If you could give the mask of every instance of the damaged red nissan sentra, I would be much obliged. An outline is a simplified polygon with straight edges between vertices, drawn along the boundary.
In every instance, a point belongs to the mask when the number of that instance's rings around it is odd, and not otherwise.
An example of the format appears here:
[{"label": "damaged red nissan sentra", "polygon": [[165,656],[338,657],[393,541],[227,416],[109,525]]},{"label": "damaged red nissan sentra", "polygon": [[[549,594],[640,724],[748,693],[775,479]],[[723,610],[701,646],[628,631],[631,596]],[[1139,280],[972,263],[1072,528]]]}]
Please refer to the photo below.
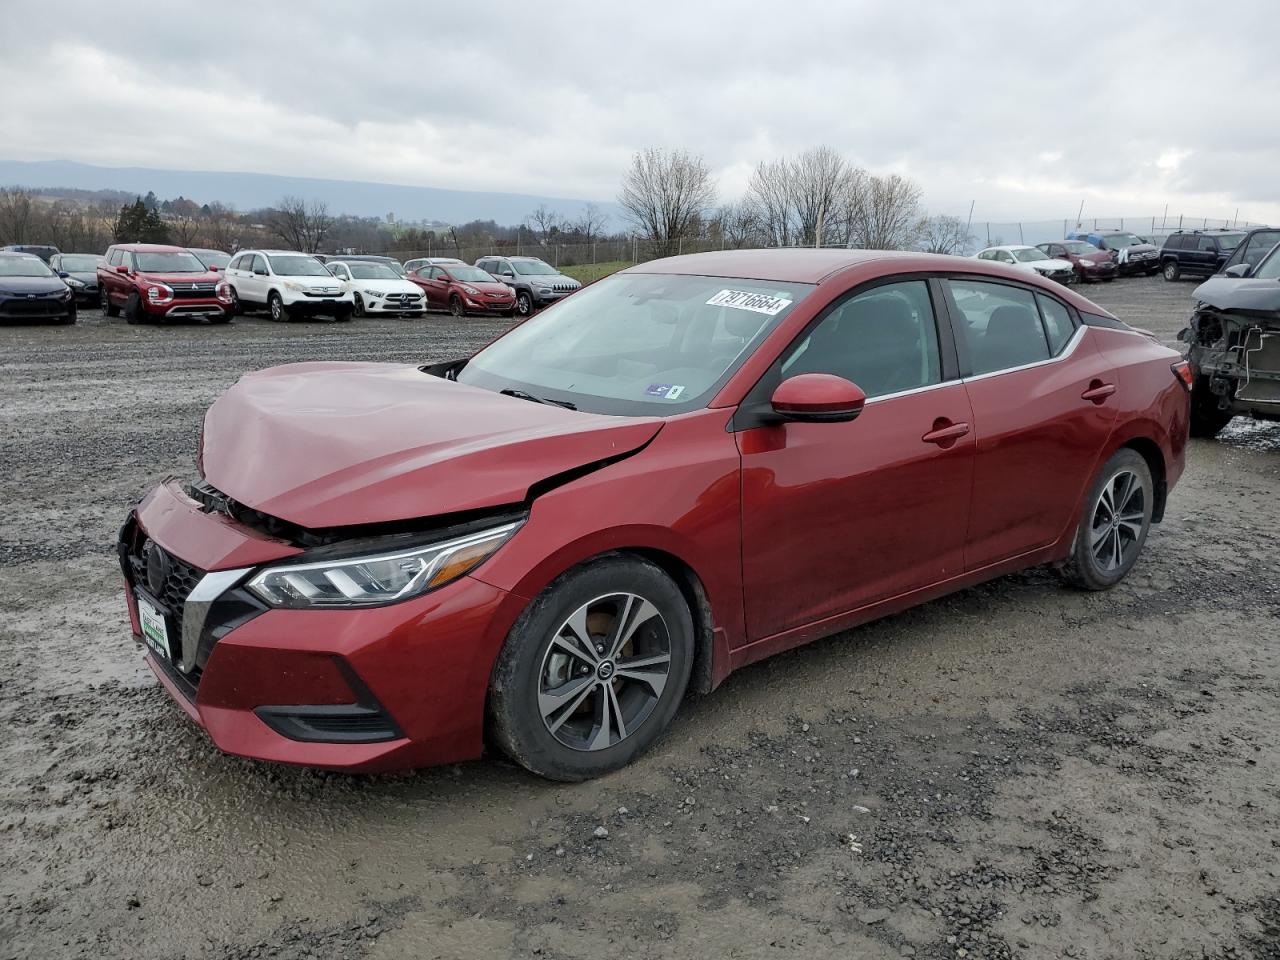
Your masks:
[{"label": "damaged red nissan sentra", "polygon": [[1191,373],[1182,358],[1065,287],[990,262],[921,254],[835,250],[772,250],[694,255],[647,263],[593,284],[465,359],[423,367],[373,363],[304,363],[248,374],[212,405],[205,420],[195,481],[167,480],[136,507],[121,532],[119,550],[133,631],[161,682],[220,749],[233,754],[352,771],[379,771],[473,758],[489,743],[541,776],[574,781],[619,768],[655,742],[689,690],[710,691],[735,667],[1020,568],[1052,563],[1072,585],[1095,590],[1114,586],[1133,566],[1183,467]]}]

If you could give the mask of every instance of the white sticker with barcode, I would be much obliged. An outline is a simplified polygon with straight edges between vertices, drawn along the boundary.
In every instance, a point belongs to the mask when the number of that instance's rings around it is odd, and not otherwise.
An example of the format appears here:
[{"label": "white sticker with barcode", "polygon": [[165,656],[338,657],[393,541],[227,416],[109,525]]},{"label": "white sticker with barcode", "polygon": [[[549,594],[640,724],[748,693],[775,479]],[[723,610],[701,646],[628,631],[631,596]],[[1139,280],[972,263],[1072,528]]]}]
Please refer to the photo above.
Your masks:
[{"label": "white sticker with barcode", "polygon": [[720,291],[707,301],[707,305],[728,307],[760,313],[770,316],[775,316],[792,304],[792,300],[767,294],[726,289]]}]

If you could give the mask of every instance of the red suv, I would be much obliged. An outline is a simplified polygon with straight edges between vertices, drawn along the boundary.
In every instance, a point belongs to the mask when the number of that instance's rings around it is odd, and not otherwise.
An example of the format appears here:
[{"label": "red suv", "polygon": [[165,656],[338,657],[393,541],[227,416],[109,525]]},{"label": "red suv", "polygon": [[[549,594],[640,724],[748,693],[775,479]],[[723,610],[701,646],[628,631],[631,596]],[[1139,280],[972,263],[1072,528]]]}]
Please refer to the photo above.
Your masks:
[{"label": "red suv", "polygon": [[1180,356],[1064,286],[991,261],[902,252],[787,249],[699,254],[642,264],[581,289],[467,358],[430,365],[362,362],[301,363],[248,374],[213,404],[205,419],[195,481],[162,483],[129,515],[118,542],[130,619],[150,665],[180,706],[228,753],[361,772],[461,760],[492,744],[537,774],[574,781],[620,768],[657,740],[691,689],[707,693],[735,669],[790,648],[1032,565],[1051,564],[1077,589],[1108,590],[1132,570],[1184,467],[1191,368]]},{"label": "red suv", "polygon": [[457,318],[473,313],[499,313],[509,317],[514,314],[516,304],[513,290],[483,270],[460,262],[437,262],[422,266],[408,273],[407,278],[422,288],[426,295],[428,309],[447,309]]},{"label": "red suv", "polygon": [[177,319],[206,319],[213,323],[225,323],[231,318],[232,290],[215,268],[208,267],[190,251],[182,247],[152,244],[117,244],[108,248],[105,260],[97,269],[100,303],[104,316],[115,317],[123,313],[128,323],[166,322]]}]

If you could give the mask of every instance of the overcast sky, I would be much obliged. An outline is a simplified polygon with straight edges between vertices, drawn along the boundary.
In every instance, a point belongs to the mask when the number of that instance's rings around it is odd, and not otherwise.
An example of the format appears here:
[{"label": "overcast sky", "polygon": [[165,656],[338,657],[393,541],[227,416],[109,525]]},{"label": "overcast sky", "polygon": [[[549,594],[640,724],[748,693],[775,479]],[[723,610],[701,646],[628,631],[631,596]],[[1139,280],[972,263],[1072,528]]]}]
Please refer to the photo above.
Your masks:
[{"label": "overcast sky", "polygon": [[975,199],[975,220],[1073,217],[1083,199],[1086,216],[1170,213],[1280,221],[1280,76],[1275,53],[1280,30],[1280,2],[1086,2],[1082,0],[989,3],[773,2],[610,2],[360,3],[347,2],[161,3],[0,0],[5,35],[0,62],[0,158],[67,159],[105,165],[259,172],[612,200],[632,151],[647,146],[683,148],[702,154],[716,172],[724,199],[740,194],[754,163],[825,142],[870,171],[906,173],[922,185],[929,210],[965,215]]}]

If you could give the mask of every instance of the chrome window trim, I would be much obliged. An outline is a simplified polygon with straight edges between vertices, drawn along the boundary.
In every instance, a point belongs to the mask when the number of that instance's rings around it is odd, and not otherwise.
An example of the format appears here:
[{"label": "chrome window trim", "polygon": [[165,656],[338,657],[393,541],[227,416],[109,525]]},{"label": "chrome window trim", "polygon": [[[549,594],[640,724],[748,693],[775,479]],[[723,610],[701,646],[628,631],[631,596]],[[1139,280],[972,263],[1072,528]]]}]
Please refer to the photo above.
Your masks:
[{"label": "chrome window trim", "polygon": [[964,382],[972,382],[1061,362],[1070,357],[1075,351],[1086,334],[1086,325],[1080,324],[1076,329],[1071,338],[1060,353],[1047,359],[1017,366],[959,378]]}]

